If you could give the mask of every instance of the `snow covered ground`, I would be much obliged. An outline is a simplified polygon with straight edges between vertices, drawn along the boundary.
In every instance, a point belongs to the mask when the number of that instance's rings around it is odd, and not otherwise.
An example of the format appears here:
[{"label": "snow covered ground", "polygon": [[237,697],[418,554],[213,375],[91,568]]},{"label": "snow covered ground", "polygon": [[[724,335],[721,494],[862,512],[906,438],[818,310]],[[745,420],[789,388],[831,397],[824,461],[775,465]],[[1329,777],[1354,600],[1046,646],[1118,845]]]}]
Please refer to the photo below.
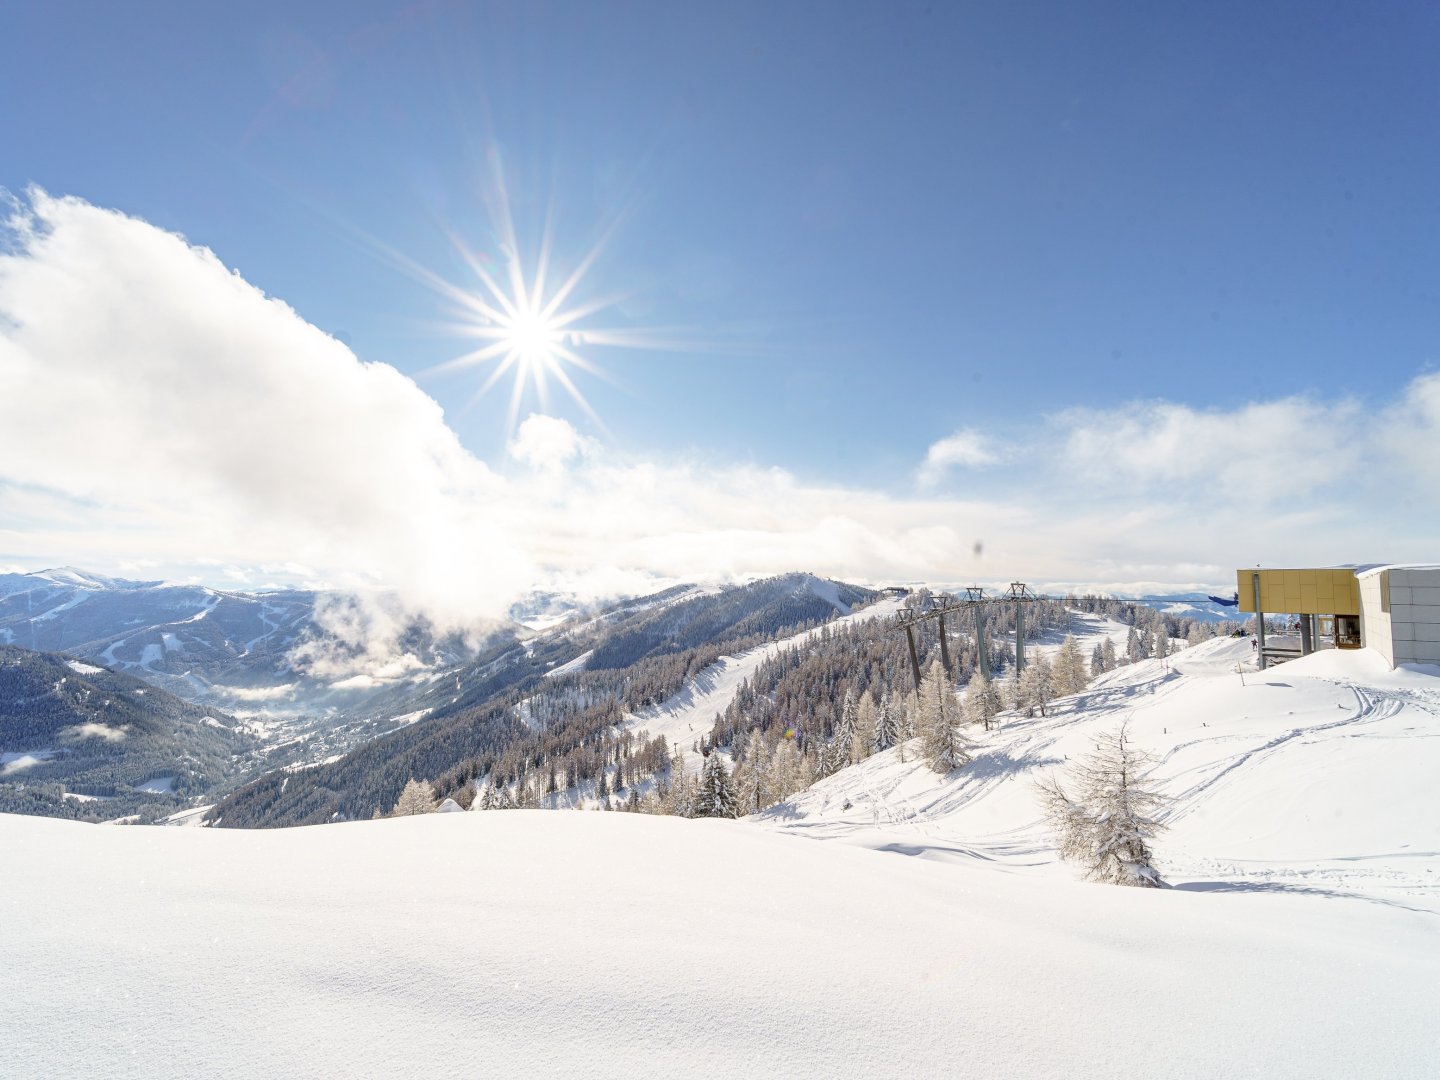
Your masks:
[{"label": "snow covered ground", "polygon": [[[1046,719],[1016,720],[981,740],[975,763],[945,779],[889,751],[838,774],[757,821],[691,821],[623,814],[516,811],[441,815],[265,832],[123,828],[0,815],[0,950],[0,1076],[386,1076],[458,1071],[471,1076],[1060,1077],[1434,1077],[1440,1068],[1440,802],[1440,672],[1390,671],[1365,653],[1327,653],[1243,678],[1249,642],[1222,640],[1111,673]],[[1159,781],[1176,799],[1158,861],[1174,888],[1156,892],[1086,884],[1050,854],[1029,781],[1093,746],[1093,734],[1122,720],[1161,758]]]}]

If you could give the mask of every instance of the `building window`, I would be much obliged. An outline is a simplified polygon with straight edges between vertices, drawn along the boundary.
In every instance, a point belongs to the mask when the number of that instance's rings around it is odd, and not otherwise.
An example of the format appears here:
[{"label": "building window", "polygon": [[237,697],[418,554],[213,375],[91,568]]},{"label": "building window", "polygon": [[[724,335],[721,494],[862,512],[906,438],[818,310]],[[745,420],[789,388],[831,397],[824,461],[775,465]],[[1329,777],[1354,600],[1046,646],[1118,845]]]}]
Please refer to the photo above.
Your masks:
[{"label": "building window", "polygon": [[1358,616],[1346,615],[1336,615],[1335,620],[1335,643],[1338,648],[1361,648],[1361,641],[1360,623]]}]

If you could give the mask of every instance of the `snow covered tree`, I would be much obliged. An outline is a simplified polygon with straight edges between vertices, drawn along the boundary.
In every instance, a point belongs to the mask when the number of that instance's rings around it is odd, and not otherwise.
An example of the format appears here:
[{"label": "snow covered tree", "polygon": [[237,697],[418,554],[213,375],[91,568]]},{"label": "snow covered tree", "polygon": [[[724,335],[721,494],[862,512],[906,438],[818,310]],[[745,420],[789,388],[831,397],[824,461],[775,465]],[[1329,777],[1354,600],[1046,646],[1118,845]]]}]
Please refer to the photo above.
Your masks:
[{"label": "snow covered tree", "polygon": [[881,752],[895,745],[899,739],[899,727],[891,700],[887,693],[882,699],[877,709],[872,745],[874,752]]},{"label": "snow covered tree", "polygon": [[1158,887],[1163,883],[1154,868],[1150,841],[1163,827],[1157,816],[1167,800],[1145,782],[1156,761],[1134,745],[1124,724],[1116,732],[1101,734],[1096,752],[1073,763],[1069,772],[1073,797],[1053,775],[1037,785],[1062,858],[1082,864],[1090,880],[1129,886]]},{"label": "snow covered tree", "polygon": [[1092,679],[1098,676],[1106,671],[1104,660],[1103,650],[1101,645],[1097,643],[1092,650],[1090,661],[1090,675]]},{"label": "snow covered tree", "polygon": [[995,718],[1003,710],[1003,703],[997,685],[980,671],[976,671],[967,686],[964,709],[967,722],[982,724],[985,730],[992,730]]},{"label": "snow covered tree", "polygon": [[738,808],[730,777],[722,756],[718,751],[712,751],[706,758],[698,791],[695,801],[695,817],[724,817],[733,818],[738,816]]},{"label": "snow covered tree", "polygon": [[391,817],[432,813],[436,808],[437,802],[434,791],[429,784],[412,778],[407,782],[390,814]]},{"label": "snow covered tree", "polygon": [[1133,663],[1146,658],[1148,652],[1144,638],[1137,632],[1136,628],[1132,626],[1127,637],[1126,654],[1128,661]]},{"label": "snow covered tree", "polygon": [[967,741],[959,730],[959,710],[947,676],[937,659],[926,673],[919,688],[917,725],[922,739],[923,750],[927,764],[937,772],[946,773],[970,761]]},{"label": "snow covered tree", "polygon": [[832,758],[835,772],[853,763],[853,747],[857,731],[857,702],[853,690],[847,690],[842,706],[841,713],[832,738]]},{"label": "snow covered tree", "polygon": [[834,736],[825,741],[819,750],[816,772],[816,779],[823,779],[836,773],[846,766],[846,752],[840,743],[838,737]]},{"label": "snow covered tree", "polygon": [[1164,658],[1170,654],[1170,641],[1167,629],[1163,622],[1156,625],[1153,636],[1153,645],[1150,655],[1160,658]]}]

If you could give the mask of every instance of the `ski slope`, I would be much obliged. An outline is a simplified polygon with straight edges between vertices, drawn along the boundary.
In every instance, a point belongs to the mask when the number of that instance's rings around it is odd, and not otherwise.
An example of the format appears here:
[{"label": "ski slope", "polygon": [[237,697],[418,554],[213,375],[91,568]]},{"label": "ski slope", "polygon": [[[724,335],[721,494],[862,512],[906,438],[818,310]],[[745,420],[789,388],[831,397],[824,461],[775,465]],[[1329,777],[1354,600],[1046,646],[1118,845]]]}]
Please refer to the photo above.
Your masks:
[{"label": "ski slope", "polygon": [[660,704],[628,715],[624,721],[630,729],[638,733],[643,732],[651,738],[663,736],[668,743],[680,745],[689,768],[698,771],[703,757],[692,749],[694,742],[709,731],[717,714],[727,708],[742,684],[751,678],[764,662],[782,651],[802,644],[828,629],[832,631],[851,624],[894,615],[903,607],[903,599],[886,598],[864,608],[836,618],[825,624],[730,657],[723,657],[687,681],[679,692]]}]

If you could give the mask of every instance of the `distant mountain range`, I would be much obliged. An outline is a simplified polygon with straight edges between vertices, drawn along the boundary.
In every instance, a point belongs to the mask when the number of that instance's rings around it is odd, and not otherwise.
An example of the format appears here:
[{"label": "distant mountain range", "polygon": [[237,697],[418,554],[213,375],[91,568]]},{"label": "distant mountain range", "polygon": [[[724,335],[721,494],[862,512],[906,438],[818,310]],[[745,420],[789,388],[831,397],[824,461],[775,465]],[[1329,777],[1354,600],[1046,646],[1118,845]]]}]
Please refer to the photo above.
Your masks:
[{"label": "distant mountain range", "polygon": [[[507,690],[559,672],[624,669],[641,661],[717,643],[757,640],[778,629],[813,624],[874,598],[867,590],[798,573],[731,587],[680,586],[599,607],[586,607],[564,596],[536,595],[514,611],[514,617],[468,643],[459,635],[435,636],[421,619],[410,622],[397,645],[405,661],[392,673],[360,676],[308,670],[300,657],[316,645],[340,649],[317,617],[320,606],[336,598],[304,590],[249,593],[154,581],[128,581],[63,567],[31,574],[0,574],[0,646],[11,660],[11,682],[0,685],[0,720],[10,797],[20,783],[33,801],[44,782],[46,812],[83,816],[140,805],[142,795],[163,796],[159,803],[216,792],[231,779],[281,767],[314,766],[317,781],[345,768],[345,754],[386,737],[387,753],[423,743],[437,733],[473,726],[475,710]],[[455,752],[422,753],[428,776],[454,763]],[[507,719],[480,741],[501,744],[514,734]],[[225,768],[213,755],[214,731],[228,734]],[[79,751],[100,751],[99,773],[88,773]],[[66,743],[59,731],[111,731]],[[76,812],[86,795],[116,804]],[[82,695],[87,715],[56,703]],[[174,742],[156,741],[165,725],[178,717],[169,732]],[[35,711],[58,718],[41,731]],[[188,755],[204,758],[204,768],[191,767]],[[158,775],[140,779],[131,765]],[[161,773],[175,777],[166,788]]]}]

